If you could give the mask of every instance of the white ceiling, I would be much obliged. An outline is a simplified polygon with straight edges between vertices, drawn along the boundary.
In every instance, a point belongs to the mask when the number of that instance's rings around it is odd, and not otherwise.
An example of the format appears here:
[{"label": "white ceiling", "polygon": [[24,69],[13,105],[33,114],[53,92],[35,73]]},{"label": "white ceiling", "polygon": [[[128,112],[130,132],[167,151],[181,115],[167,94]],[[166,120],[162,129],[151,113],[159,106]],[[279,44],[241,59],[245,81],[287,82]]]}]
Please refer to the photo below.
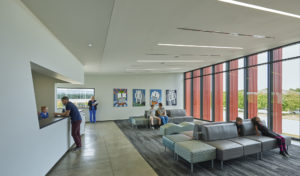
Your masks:
[{"label": "white ceiling", "polygon": [[[86,73],[119,74],[170,72],[181,72],[235,58],[297,41],[300,41],[300,19],[280,15],[228,4],[214,0],[83,0],[22,0],[28,7],[84,65]],[[245,2],[292,13],[300,15],[300,0],[238,0]],[[230,35],[217,34],[189,31],[177,30],[181,27],[237,33],[265,35],[275,37],[271,39],[261,39],[250,37],[238,37]],[[243,50],[196,48],[189,48],[162,46],[156,46],[159,43],[225,46],[243,47]],[[156,60],[154,59],[204,60],[200,63],[138,63],[137,60]],[[127,71],[127,69],[144,69],[142,68],[158,69],[150,71]],[[88,47],[88,43],[92,43],[93,47]],[[202,56],[204,55],[220,55],[218,56]],[[154,54],[168,54],[166,55],[152,55]]]}]

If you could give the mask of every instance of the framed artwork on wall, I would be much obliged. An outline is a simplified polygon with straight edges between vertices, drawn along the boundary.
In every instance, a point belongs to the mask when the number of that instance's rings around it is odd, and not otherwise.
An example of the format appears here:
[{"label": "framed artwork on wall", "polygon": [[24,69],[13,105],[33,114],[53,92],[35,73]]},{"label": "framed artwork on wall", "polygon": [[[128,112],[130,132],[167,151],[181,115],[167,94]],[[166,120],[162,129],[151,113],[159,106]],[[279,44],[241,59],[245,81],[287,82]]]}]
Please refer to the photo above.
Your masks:
[{"label": "framed artwork on wall", "polygon": [[115,88],[113,91],[113,106],[116,107],[128,107],[127,96],[127,89],[123,89]]},{"label": "framed artwork on wall", "polygon": [[133,89],[133,107],[145,106],[145,89]]},{"label": "framed artwork on wall", "polygon": [[177,90],[173,90],[167,89],[166,92],[166,106],[177,106]]},{"label": "framed artwork on wall", "polygon": [[157,104],[162,102],[162,93],[161,89],[151,89],[150,92],[150,104],[153,105],[159,105]]}]

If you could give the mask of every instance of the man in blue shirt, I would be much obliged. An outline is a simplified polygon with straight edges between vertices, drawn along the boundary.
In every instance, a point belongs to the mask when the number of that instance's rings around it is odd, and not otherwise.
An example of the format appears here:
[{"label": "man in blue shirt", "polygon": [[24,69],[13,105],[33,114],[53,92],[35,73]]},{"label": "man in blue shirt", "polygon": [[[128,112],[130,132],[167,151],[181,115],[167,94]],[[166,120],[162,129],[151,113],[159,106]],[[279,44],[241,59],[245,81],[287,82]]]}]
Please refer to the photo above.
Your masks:
[{"label": "man in blue shirt", "polygon": [[81,144],[80,127],[81,121],[82,121],[80,113],[78,110],[78,109],[73,103],[69,101],[69,98],[65,96],[64,98],[63,96],[61,100],[63,105],[65,105],[66,109],[66,111],[62,113],[55,113],[54,112],[55,116],[60,115],[66,117],[70,116],[71,117],[72,131],[72,136],[75,142],[76,146],[75,151],[81,149]]}]

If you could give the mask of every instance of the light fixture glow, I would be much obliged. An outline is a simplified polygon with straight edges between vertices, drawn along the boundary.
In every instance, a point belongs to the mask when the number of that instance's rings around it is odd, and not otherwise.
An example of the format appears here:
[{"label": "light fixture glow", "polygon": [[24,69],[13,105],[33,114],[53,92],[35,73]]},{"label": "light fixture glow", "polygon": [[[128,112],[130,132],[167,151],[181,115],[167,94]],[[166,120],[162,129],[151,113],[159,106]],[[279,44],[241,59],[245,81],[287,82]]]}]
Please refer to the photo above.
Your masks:
[{"label": "light fixture glow", "polygon": [[130,71],[154,71],[169,70],[180,70],[183,68],[159,68],[161,69],[157,68],[129,68],[125,70]]},{"label": "light fixture glow", "polygon": [[232,4],[245,7],[251,8],[255,9],[269,12],[278,14],[292,17],[296,18],[300,18],[300,15],[298,15],[282,11],[273,9],[260,6],[246,3],[233,0],[217,0],[219,1]]},{"label": "light fixture glow", "polygon": [[137,62],[142,63],[194,63],[203,62],[203,60],[137,60]]},{"label": "light fixture glow", "polygon": [[93,46],[92,43],[88,43],[88,47],[92,47]]},{"label": "light fixture glow", "polygon": [[240,50],[244,48],[239,47],[235,47],[219,46],[213,46],[197,45],[193,45],[177,44],[169,44],[159,43],[156,45],[161,46],[168,46],[183,47],[187,47],[202,48],[207,48],[222,49],[238,49]]}]

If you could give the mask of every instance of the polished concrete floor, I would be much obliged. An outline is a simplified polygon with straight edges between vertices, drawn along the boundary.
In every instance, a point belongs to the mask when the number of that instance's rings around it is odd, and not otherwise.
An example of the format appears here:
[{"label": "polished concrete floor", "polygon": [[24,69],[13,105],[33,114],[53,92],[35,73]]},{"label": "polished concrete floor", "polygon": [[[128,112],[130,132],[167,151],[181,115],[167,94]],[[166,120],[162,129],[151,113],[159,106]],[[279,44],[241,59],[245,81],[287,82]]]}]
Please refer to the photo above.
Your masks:
[{"label": "polished concrete floor", "polygon": [[85,134],[82,138],[83,146],[81,151],[72,152],[68,152],[57,164],[48,175],[51,176],[88,176],[133,176],[151,176],[157,175],[148,163],[144,159],[124,135],[114,122],[99,122],[95,124],[86,124]]}]

